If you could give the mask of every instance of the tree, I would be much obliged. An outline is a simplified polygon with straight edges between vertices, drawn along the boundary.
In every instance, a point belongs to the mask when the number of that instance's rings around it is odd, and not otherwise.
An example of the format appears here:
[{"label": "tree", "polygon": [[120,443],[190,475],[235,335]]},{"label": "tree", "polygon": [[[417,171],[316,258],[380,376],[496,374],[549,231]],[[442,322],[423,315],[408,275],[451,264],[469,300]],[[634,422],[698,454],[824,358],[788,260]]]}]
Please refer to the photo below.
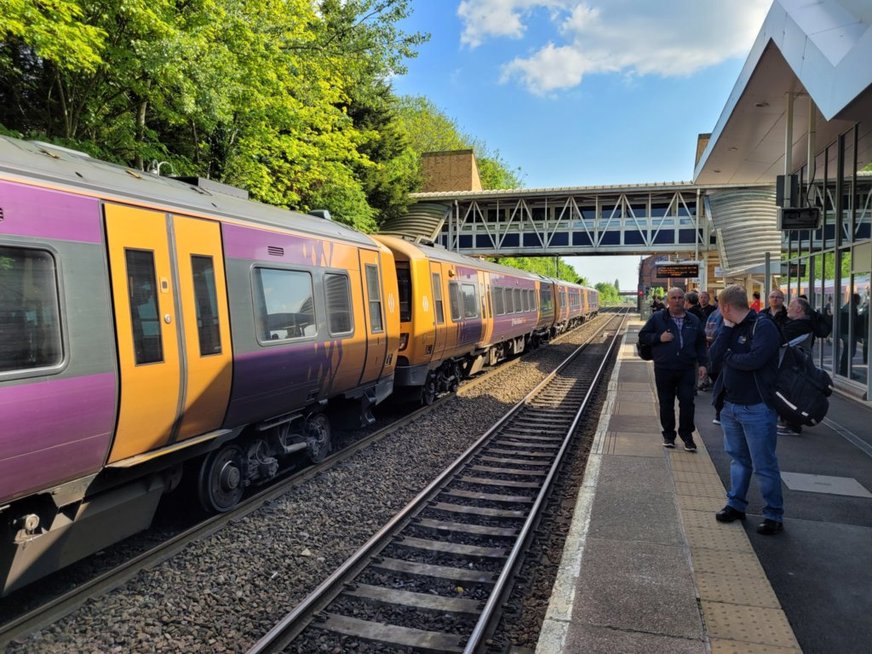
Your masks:
[{"label": "tree", "polygon": [[517,188],[522,187],[522,179],[520,169],[512,169],[502,159],[498,152],[489,150],[484,143],[465,134],[456,122],[439,109],[433,102],[423,97],[408,97],[399,98],[399,114],[404,123],[410,139],[410,146],[419,156],[426,152],[431,152],[470,149],[474,151],[483,188],[488,189]]},{"label": "tree", "polygon": [[599,301],[602,306],[608,306],[618,304],[622,301],[617,287],[607,282],[600,282],[595,285],[596,290],[599,292]]},{"label": "tree", "polygon": [[541,275],[587,286],[587,280],[579,276],[573,267],[558,258],[555,270],[555,258],[549,257],[505,257],[491,259],[497,263]]}]

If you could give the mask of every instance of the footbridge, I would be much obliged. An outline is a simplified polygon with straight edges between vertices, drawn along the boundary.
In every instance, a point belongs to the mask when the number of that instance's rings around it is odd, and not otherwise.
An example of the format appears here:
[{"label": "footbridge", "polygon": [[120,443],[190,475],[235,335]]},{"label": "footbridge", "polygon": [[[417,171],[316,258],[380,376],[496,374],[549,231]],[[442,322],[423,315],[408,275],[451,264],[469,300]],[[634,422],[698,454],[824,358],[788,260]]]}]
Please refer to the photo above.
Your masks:
[{"label": "footbridge", "polygon": [[382,231],[433,242],[467,255],[496,257],[527,256],[644,255],[661,254],[716,262],[727,273],[739,273],[762,262],[767,251],[777,259],[782,239],[776,225],[775,186],[768,185],[729,187],[704,186],[683,182],[627,185],[478,191],[451,191],[414,194],[408,214],[384,224]]}]

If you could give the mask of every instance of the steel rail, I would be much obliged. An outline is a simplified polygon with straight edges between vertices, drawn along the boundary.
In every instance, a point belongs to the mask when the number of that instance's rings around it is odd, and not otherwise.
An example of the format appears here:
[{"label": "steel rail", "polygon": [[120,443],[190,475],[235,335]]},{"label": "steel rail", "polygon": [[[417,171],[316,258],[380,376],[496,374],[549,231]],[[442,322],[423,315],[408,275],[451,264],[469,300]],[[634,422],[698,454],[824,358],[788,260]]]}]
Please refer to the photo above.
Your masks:
[{"label": "steel rail", "polygon": [[[315,614],[329,604],[343,589],[344,584],[353,578],[366,567],[373,556],[382,549],[403,523],[408,523],[417,511],[440,492],[448,481],[490,440],[493,434],[497,432],[518,413],[565,368],[573,362],[579,353],[597,338],[602,332],[598,331],[578,347],[554,370],[521,400],[508,411],[435,479],[330,575],[248,650],[246,654],[263,654],[269,652],[280,652],[296,638],[308,625]],[[571,425],[574,431],[578,420],[577,416]],[[614,343],[614,339],[609,349],[610,354]]]},{"label": "steel rail", "polygon": [[[190,544],[218,532],[231,522],[243,518],[267,503],[351,457],[358,452],[385,438],[452,399],[455,392],[436,399],[431,405],[421,407],[329,456],[321,463],[312,465],[248,497],[229,512],[213,516],[107,571],[0,626],[0,649],[4,648],[9,642],[55,622],[70,614],[88,601],[123,585],[142,571],[152,568],[173,557]],[[485,382],[494,375],[520,363],[523,359],[517,358],[502,363],[482,374],[464,381],[458,391],[469,390]],[[549,342],[557,343],[575,330],[558,335]],[[595,322],[591,321],[578,327],[593,326]]]}]

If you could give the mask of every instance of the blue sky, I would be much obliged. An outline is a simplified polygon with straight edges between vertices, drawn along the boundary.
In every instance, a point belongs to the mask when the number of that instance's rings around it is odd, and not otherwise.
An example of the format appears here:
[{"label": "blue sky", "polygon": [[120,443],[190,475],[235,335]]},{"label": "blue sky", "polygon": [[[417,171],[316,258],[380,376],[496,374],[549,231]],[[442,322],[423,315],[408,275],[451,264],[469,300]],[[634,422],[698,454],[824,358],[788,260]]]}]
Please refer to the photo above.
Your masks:
[{"label": "blue sky", "polygon": [[[691,180],[697,134],[713,130],[772,0],[461,0],[413,0],[413,14],[404,24],[405,30],[430,32],[431,40],[419,48],[419,57],[408,62],[409,74],[392,80],[397,94],[427,96],[469,135],[481,140],[511,167],[521,169],[524,187],[578,186]],[[620,280],[622,288],[635,289],[638,257],[583,257],[568,261],[592,282]]]}]

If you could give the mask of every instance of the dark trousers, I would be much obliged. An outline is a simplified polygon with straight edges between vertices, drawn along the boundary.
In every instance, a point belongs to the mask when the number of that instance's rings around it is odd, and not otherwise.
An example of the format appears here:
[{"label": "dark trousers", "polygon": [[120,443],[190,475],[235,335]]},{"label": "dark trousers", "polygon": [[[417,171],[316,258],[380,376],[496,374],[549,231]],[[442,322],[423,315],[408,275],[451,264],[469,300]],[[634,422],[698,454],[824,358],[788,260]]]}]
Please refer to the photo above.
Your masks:
[{"label": "dark trousers", "polygon": [[678,435],[684,441],[691,441],[694,428],[694,420],[695,368],[691,367],[684,369],[676,370],[659,368],[655,366],[655,379],[659,403],[663,439],[674,440],[676,436],[674,403],[677,395],[679,402],[679,416]]}]

